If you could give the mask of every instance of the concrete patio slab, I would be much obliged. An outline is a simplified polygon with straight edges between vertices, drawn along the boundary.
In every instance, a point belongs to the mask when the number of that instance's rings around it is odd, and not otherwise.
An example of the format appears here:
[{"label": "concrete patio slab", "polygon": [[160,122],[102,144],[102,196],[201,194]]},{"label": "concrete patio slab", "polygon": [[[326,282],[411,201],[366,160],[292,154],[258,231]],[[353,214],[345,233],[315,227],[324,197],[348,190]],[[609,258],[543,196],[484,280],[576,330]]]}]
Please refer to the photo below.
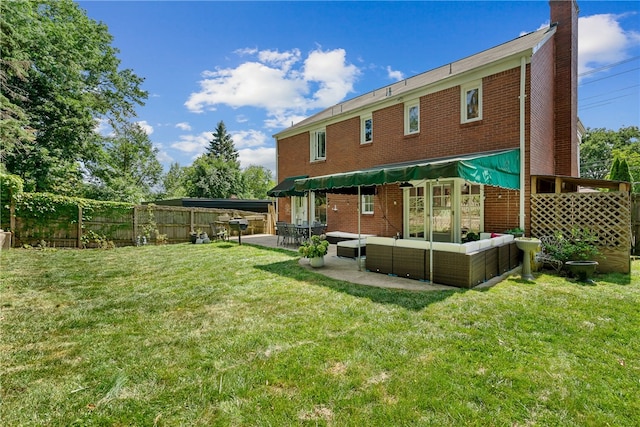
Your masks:
[{"label": "concrete patio slab", "polygon": [[[299,259],[299,265],[315,272],[334,279],[367,286],[372,286],[390,289],[398,289],[416,291],[425,291],[460,290],[462,288],[426,282],[366,271],[363,265],[359,271],[356,259],[339,257],[336,255],[337,245],[330,244],[328,253],[325,257],[325,266],[320,268],[314,268],[309,265],[309,260],[304,258]],[[278,245],[277,236],[264,234],[242,236],[242,243],[265,247],[285,249],[297,252],[297,247]],[[519,272],[518,268],[494,278],[473,288],[476,289],[483,289],[493,286],[513,274]],[[233,237],[229,240],[237,242],[237,237]]]}]

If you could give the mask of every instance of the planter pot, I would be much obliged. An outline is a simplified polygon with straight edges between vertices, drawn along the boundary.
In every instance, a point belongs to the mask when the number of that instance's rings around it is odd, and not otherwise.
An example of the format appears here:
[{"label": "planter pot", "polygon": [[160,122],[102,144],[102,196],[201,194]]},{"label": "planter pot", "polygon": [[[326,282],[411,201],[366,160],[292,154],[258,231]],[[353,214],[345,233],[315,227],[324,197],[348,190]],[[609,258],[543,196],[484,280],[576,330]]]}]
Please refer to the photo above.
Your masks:
[{"label": "planter pot", "polygon": [[567,261],[565,264],[572,275],[577,278],[579,282],[593,283],[592,278],[598,265],[598,261]]},{"label": "planter pot", "polygon": [[322,267],[324,266],[324,257],[313,257],[308,259],[311,266],[315,268]]},{"label": "planter pot", "polygon": [[203,239],[201,238],[197,238],[195,241],[196,244],[201,244],[203,243]]},{"label": "planter pot", "polygon": [[197,239],[197,235],[193,234],[191,235],[190,236],[190,240],[192,244],[195,244]]}]

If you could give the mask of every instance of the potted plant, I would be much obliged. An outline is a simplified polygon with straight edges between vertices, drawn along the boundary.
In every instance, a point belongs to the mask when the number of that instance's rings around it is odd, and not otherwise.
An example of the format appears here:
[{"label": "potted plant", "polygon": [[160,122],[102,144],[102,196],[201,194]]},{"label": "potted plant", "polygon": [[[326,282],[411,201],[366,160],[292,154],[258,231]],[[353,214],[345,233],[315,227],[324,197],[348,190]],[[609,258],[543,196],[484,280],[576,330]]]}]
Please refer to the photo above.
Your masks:
[{"label": "potted plant", "polygon": [[524,229],[523,229],[519,227],[516,227],[505,231],[506,234],[511,234],[515,236],[513,237],[523,237],[524,235]]},{"label": "potted plant", "polygon": [[553,258],[563,263],[572,275],[580,281],[587,282],[592,282],[592,277],[599,263],[592,259],[600,255],[600,251],[596,245],[597,241],[597,236],[588,230],[575,228],[571,231],[570,236],[566,237],[560,232],[556,233],[555,240],[553,243],[544,243],[544,250]]},{"label": "potted plant", "polygon": [[317,235],[313,235],[311,239],[303,243],[299,248],[299,253],[304,257],[308,258],[312,267],[322,267],[324,264],[324,257],[328,252],[329,242]]}]

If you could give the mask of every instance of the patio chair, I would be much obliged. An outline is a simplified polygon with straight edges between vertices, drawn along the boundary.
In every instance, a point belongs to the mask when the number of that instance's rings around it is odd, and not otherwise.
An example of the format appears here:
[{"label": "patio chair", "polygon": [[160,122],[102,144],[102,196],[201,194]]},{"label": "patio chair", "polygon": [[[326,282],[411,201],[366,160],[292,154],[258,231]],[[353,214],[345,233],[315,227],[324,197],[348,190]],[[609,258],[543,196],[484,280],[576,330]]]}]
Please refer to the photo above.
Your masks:
[{"label": "patio chair", "polygon": [[315,223],[314,223],[311,229],[311,235],[323,235],[325,231],[325,227],[323,224]]},{"label": "patio chair", "polygon": [[211,237],[215,240],[228,240],[229,236],[228,237],[227,229],[224,223],[225,222],[217,221],[213,223],[210,223],[211,229]]},{"label": "patio chair", "polygon": [[294,224],[286,224],[286,236],[287,244],[300,244],[302,236],[301,235],[296,225]]},{"label": "patio chair", "polygon": [[540,263],[544,266],[548,266],[552,268],[558,273],[563,267],[563,262],[551,256],[545,249],[547,245],[556,246],[560,246],[561,242],[553,236],[540,236],[541,245],[541,249],[536,255],[536,261]]},{"label": "patio chair", "polygon": [[282,221],[277,221],[276,223],[276,227],[277,245],[285,245],[286,235],[286,222]]}]

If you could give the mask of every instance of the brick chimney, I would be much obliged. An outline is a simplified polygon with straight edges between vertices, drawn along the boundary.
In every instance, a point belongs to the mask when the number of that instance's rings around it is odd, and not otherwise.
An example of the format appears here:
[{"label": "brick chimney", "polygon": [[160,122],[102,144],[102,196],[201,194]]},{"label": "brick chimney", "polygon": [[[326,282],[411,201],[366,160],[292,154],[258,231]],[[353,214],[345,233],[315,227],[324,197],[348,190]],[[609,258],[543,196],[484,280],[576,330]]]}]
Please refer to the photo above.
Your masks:
[{"label": "brick chimney", "polygon": [[577,124],[578,119],[577,106],[577,66],[578,44],[578,17],[579,9],[576,0],[550,0],[550,17],[552,23],[558,23],[554,39],[555,43],[555,77],[554,92],[555,160],[555,175],[579,176],[579,169]]}]

